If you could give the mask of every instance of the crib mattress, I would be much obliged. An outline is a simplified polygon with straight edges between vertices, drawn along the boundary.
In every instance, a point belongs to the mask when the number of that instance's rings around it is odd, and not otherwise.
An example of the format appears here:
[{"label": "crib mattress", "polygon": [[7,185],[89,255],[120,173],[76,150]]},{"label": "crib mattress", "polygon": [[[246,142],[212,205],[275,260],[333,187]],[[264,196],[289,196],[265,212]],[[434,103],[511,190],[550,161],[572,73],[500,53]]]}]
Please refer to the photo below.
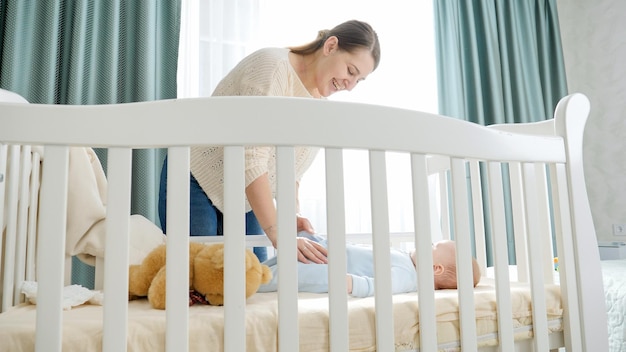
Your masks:
[{"label": "crib mattress", "polygon": [[601,262],[603,274],[603,281],[604,285],[607,309],[607,315],[609,339],[609,352],[626,352],[626,323],[625,319],[626,315],[626,260],[607,260]]},{"label": "crib mattress", "polygon": [[[248,299],[246,317],[248,350],[261,351],[275,351],[277,347],[277,293],[257,293]],[[63,312],[64,325],[63,334],[63,351],[101,351],[102,307],[95,305],[82,305]],[[128,351],[164,351],[165,311],[152,309],[146,300],[129,301]],[[300,351],[329,351],[327,295],[321,294],[301,293],[299,301]],[[28,304],[22,304],[0,315],[0,351],[33,351],[36,306]],[[223,350],[223,307],[195,305],[189,309],[190,350]],[[376,347],[374,298],[349,298],[350,349],[360,351],[374,351]],[[418,304],[415,293],[394,295],[394,318],[396,349],[400,351],[417,350],[419,345]],[[497,318],[493,280],[484,278],[475,290],[477,330],[481,346],[496,345]],[[436,293],[437,329],[439,344],[447,350],[456,348],[460,337],[458,329],[458,302],[456,290],[441,290]],[[516,340],[527,339],[533,335],[529,327],[532,323],[530,291],[522,284],[512,288],[512,301]],[[561,321],[562,309],[558,286],[547,286],[547,305],[551,332],[562,330]]]}]

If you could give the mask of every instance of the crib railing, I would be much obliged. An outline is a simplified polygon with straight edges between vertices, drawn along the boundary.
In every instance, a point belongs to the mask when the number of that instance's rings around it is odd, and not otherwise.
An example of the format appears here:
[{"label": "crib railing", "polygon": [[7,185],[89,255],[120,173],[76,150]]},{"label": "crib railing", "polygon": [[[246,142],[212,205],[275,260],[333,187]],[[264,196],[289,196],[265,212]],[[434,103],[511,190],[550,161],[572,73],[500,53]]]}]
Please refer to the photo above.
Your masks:
[{"label": "crib railing", "polygon": [[[326,147],[327,220],[330,257],[329,330],[332,349],[348,350],[348,315],[345,276],[345,229],[342,148],[363,148],[369,151],[372,210],[372,235],[376,275],[375,290],[377,351],[395,350],[389,255],[389,229],[385,150],[410,152],[417,269],[421,351],[437,350],[437,338],[431,251],[432,232],[438,228],[457,242],[458,288],[461,341],[462,350],[476,350],[477,343],[471,266],[472,246],[484,270],[486,263],[487,226],[493,243],[493,259],[498,298],[499,340],[503,350],[513,350],[514,339],[511,321],[507,241],[507,198],[503,184],[510,184],[516,255],[520,280],[530,284],[533,301],[534,350],[546,351],[554,347],[548,334],[544,287],[552,278],[552,246],[546,233],[555,233],[565,322],[564,340],[567,350],[582,351],[597,348],[592,337],[603,334],[601,328],[594,329],[589,307],[578,304],[582,298],[603,301],[601,278],[592,277],[598,263],[593,254],[576,252],[595,241],[590,212],[578,199],[586,199],[579,147],[589,103],[578,95],[563,100],[550,127],[557,135],[543,138],[475,126],[467,123],[410,111],[395,111],[393,125],[386,118],[390,108],[344,103],[246,97],[246,105],[229,97],[98,106],[30,106],[2,105],[0,140],[10,144],[45,144],[45,151],[38,214],[28,215],[38,220],[37,280],[41,291],[46,292],[37,303],[37,320],[36,350],[60,351],[62,334],[61,289],[66,282],[64,246],[69,145],[108,147],[108,187],[106,253],[117,253],[115,260],[104,260],[103,351],[125,351],[128,326],[128,217],[130,210],[131,155],[134,148],[168,147],[167,310],[166,351],[185,351],[189,349],[188,265],[189,145],[212,144],[225,145],[225,268],[224,343],[226,351],[246,350],[244,270],[245,225],[240,215],[244,212],[243,145],[277,145],[278,262],[295,264],[295,184],[293,146],[314,145]],[[278,349],[299,351],[297,276],[296,265],[279,265]],[[433,200],[427,183],[434,170],[440,171],[440,209],[433,217]],[[14,172],[13,155],[0,159],[0,172]],[[54,127],[72,125],[72,130],[49,133]],[[434,136],[428,131],[445,131],[450,134]],[[108,121],[101,129],[93,129],[94,124]],[[393,133],[394,140],[375,137]],[[2,171],[2,160],[8,160],[6,171]],[[145,133],[145,126],[155,126],[150,133]],[[264,120],[249,116],[268,115]],[[14,240],[5,235],[5,244]],[[16,279],[9,278],[12,290]]]},{"label": "crib railing", "polygon": [[40,165],[43,153],[42,148],[26,146],[0,144],[0,201],[0,229],[2,229],[2,240],[0,244],[1,302],[0,312],[5,312],[8,308],[24,301],[20,291],[22,281],[35,279],[36,263],[36,244],[37,224],[40,178]]}]

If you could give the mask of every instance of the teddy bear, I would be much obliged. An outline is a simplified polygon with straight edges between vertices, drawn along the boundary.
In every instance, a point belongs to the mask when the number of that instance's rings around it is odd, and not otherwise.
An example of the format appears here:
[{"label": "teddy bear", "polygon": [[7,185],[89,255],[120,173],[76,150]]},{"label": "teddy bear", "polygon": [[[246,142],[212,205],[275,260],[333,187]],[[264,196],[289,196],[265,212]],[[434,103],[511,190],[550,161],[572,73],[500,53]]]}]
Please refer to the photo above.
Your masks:
[{"label": "teddy bear", "polygon": [[[201,294],[210,305],[223,305],[224,299],[223,295],[224,285],[223,273],[224,269],[224,243],[205,244],[196,242],[189,242],[189,289]],[[140,264],[129,266],[129,299],[135,299],[146,296],[154,309],[165,309],[166,299],[166,272],[165,268],[166,250],[165,244],[156,247],[146,256]],[[249,249],[245,249],[246,299],[255,293],[260,285],[269,282],[273,276],[268,266],[261,264],[255,254]]]}]

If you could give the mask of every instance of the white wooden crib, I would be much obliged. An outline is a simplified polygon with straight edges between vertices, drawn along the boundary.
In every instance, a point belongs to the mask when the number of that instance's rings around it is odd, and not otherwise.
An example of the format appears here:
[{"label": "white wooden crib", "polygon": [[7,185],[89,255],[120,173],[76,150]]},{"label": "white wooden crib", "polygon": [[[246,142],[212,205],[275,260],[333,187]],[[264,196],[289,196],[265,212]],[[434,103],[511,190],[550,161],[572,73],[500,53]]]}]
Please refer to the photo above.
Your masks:
[{"label": "white wooden crib", "polygon": [[[346,351],[350,350],[407,351],[550,351],[563,347],[568,351],[608,351],[605,307],[599,256],[583,175],[582,140],[590,103],[582,94],[573,94],[560,101],[553,120],[537,123],[485,127],[448,117],[381,106],[294,98],[222,97],[92,106],[71,106],[0,103],[0,198],[5,200],[0,211],[3,234],[3,304],[0,319],[0,350],[75,351],[201,350],[250,351]],[[308,145],[324,147],[330,275],[330,294],[297,293],[296,265],[279,265],[279,293],[258,293],[246,300],[244,294],[244,210],[243,145],[275,145],[278,158],[278,262],[295,262],[295,202],[293,145]],[[89,304],[62,310],[62,295],[68,276],[65,242],[68,153],[71,146],[108,148],[108,192],[102,306]],[[131,155],[134,148],[169,147],[167,294],[167,311],[152,310],[144,300],[128,302],[128,273]],[[187,274],[189,145],[226,145],[225,199],[226,299],[224,307],[188,306]],[[372,213],[372,239],[375,255],[375,298],[355,299],[345,295],[345,233],[344,184],[342,150],[363,149],[369,152]],[[390,239],[385,156],[387,151],[410,153],[415,235],[411,235],[417,250],[418,293],[391,295],[389,252]],[[433,290],[431,243],[435,231],[457,241],[458,290]],[[19,290],[24,280],[38,282],[37,305],[25,302]],[[485,275],[476,289],[472,286],[471,256],[477,256]],[[517,282],[510,279],[507,237],[514,238]],[[34,165],[32,184],[20,186],[14,179]],[[429,184],[438,175],[440,193],[434,202]],[[514,234],[507,234],[507,221],[513,221]],[[493,251],[487,253],[487,236],[491,236]],[[558,256],[559,270],[554,272],[554,256]],[[509,206],[513,216],[508,220],[505,211]],[[41,188],[37,185],[41,163]],[[487,270],[487,256],[493,262]]]}]

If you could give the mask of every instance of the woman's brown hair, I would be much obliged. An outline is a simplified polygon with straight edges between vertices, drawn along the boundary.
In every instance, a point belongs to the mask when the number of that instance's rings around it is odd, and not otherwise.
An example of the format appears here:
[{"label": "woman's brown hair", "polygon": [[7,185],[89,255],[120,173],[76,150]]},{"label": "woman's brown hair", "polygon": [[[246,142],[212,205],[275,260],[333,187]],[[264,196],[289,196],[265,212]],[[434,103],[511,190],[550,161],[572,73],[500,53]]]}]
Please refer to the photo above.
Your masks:
[{"label": "woman's brown hair", "polygon": [[288,48],[293,52],[300,55],[308,55],[313,53],[322,48],[325,42],[329,37],[334,36],[338,38],[338,43],[339,49],[351,53],[359,49],[367,49],[371,54],[374,60],[374,70],[378,66],[380,59],[380,47],[378,37],[376,33],[370,25],[364,22],[356,20],[351,20],[340,24],[329,30],[320,30],[316,39],[310,43],[300,46],[292,47]]}]

